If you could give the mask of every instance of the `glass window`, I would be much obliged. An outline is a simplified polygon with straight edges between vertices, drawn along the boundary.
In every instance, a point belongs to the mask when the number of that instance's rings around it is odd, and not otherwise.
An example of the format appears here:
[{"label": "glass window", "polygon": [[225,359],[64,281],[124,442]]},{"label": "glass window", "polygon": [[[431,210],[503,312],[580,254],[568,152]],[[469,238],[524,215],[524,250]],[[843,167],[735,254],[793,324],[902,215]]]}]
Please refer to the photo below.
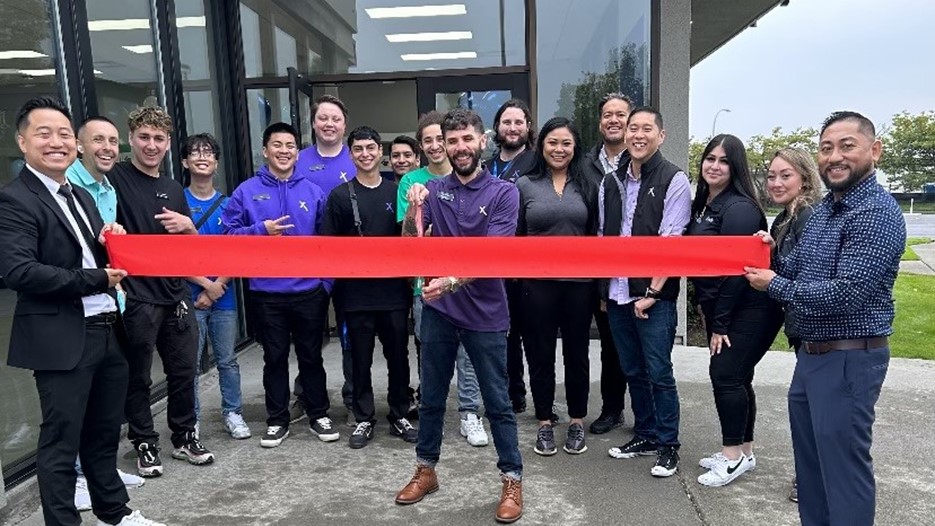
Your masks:
[{"label": "glass window", "polygon": [[257,169],[265,163],[262,153],[262,139],[263,131],[271,124],[275,122],[291,122],[289,95],[288,88],[265,88],[263,89],[246,89],[247,97],[251,152],[254,169]]},{"label": "glass window", "polygon": [[650,11],[650,0],[537,0],[537,51],[538,121],[540,125],[550,118],[558,115],[572,118],[578,125],[585,147],[591,147],[600,138],[597,130],[598,116],[597,104],[605,93],[619,91],[629,95],[637,106],[649,102]]},{"label": "glass window", "polygon": [[[23,159],[16,142],[15,116],[20,106],[31,98],[41,95],[64,96],[59,90],[64,86],[63,77],[57,75],[59,68],[56,37],[51,26],[47,2],[39,0],[0,0],[0,10],[3,14],[3,27],[0,31],[0,187],[18,176],[23,166]],[[0,463],[8,474],[16,463],[35,453],[39,429],[40,415],[38,396],[31,371],[6,366],[13,313],[17,294],[6,287],[0,278]]]},{"label": "glass window", "polygon": [[490,90],[488,91],[470,91],[435,94],[436,100],[435,109],[441,112],[446,112],[455,108],[464,108],[473,110],[479,114],[486,128],[485,133],[488,137],[486,149],[482,154],[482,158],[489,159],[496,153],[497,149],[494,139],[496,132],[493,128],[494,117],[500,106],[513,97],[510,90]]},{"label": "glass window", "polygon": [[[126,142],[129,131],[126,123],[129,112],[142,105],[163,105],[164,97],[161,88],[161,78],[154,49],[158,49],[153,28],[151,8],[149,0],[97,0],[86,2],[95,77],[95,85],[99,114],[107,117],[114,121],[121,133],[121,140]],[[121,146],[121,152],[127,153],[129,148],[124,142]],[[187,22],[184,18],[177,21],[180,26]]]},{"label": "glass window", "polygon": [[[418,5],[387,7],[385,0],[320,0],[327,7],[299,8],[287,1],[241,0],[241,15],[247,77],[264,76],[284,76],[289,65],[308,67],[307,73],[337,74],[525,65],[525,2],[514,0],[479,0],[441,5]],[[391,4],[411,4],[415,2],[396,2]]]}]

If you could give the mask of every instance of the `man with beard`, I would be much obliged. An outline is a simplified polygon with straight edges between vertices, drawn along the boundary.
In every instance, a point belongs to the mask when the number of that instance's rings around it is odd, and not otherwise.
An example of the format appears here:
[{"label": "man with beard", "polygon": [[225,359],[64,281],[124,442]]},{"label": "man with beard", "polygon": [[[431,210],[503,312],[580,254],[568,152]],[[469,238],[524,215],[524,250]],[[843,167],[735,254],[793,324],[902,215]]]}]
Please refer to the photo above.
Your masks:
[{"label": "man with beard", "polygon": [[[503,486],[495,517],[498,522],[514,522],[522,516],[522,461],[518,446],[516,417],[511,409],[507,388],[506,359],[506,337],[510,322],[503,279],[467,279],[452,277],[439,277],[431,280],[421,289],[425,304],[422,322],[422,392],[415,473],[411,480],[396,496],[397,504],[414,504],[439,488],[434,465],[439,461],[446,401],[459,345],[463,345],[475,368],[498,456]],[[445,177],[428,181],[426,185],[414,184],[408,192],[409,207],[402,225],[405,235],[416,235],[416,209],[423,209],[423,227],[431,226],[433,236],[514,236],[517,227],[519,196],[516,187],[494,178],[479,166],[480,156],[486,144],[483,123],[477,114],[469,110],[455,109],[446,115],[441,127],[453,173]]]},{"label": "man with beard", "polygon": [[[607,93],[599,103],[599,130],[602,140],[588,154],[583,165],[586,174],[600,187],[606,178],[614,178],[621,182],[626,181],[626,172],[629,162],[625,141],[626,122],[633,105],[632,101],[627,95],[620,93]],[[594,318],[598,329],[601,346],[601,373],[600,386],[602,405],[600,416],[590,424],[590,432],[594,434],[604,434],[624,424],[623,412],[627,386],[609,325],[606,309],[606,304],[598,300],[594,307]]]},{"label": "man with beard", "polygon": [[397,185],[406,174],[420,167],[419,149],[416,140],[411,137],[404,135],[398,135],[391,144],[390,163]]},{"label": "man with beard", "polygon": [[[305,277],[301,278],[250,278],[249,299],[255,307],[257,333],[263,347],[263,380],[268,429],[260,441],[261,448],[278,447],[289,434],[290,417],[289,404],[289,364],[290,344],[294,343],[306,412],[310,420],[310,432],[324,442],[337,441],[340,437],[328,414],[330,404],[326,389],[326,372],[323,364],[322,349],[328,302],[333,280]],[[267,162],[254,176],[240,184],[232,194],[222,215],[225,233],[233,235],[310,236],[319,235],[326,199],[320,187],[296,172],[297,132],[291,125],[277,121],[265,129],[263,136],[263,155]]]},{"label": "man with beard", "polygon": [[[181,278],[129,277],[122,282],[128,294],[124,319],[129,341],[126,355],[129,365],[129,383],[127,391],[126,414],[129,425],[128,437],[137,453],[139,475],[153,478],[164,473],[158,443],[159,435],[154,428],[150,400],[152,359],[154,350],[160,353],[165,370],[168,387],[167,418],[173,446],[172,457],[196,465],[211,464],[215,456],[200,442],[196,429],[194,385],[197,368],[198,333],[188,288]],[[128,119],[131,159],[115,165],[109,176],[118,196],[117,218],[130,234],[197,234],[181,184],[159,172],[171,140],[172,120],[164,108],[142,107],[130,113]]]},{"label": "man with beard", "polygon": [[[489,172],[495,178],[515,183],[518,178],[529,173],[535,166],[535,131],[531,112],[526,103],[518,99],[511,99],[500,107],[494,117],[495,141],[499,149],[488,163]],[[509,381],[509,394],[514,412],[521,413],[526,410],[526,388],[524,378],[523,351],[520,322],[521,280],[510,279],[505,282],[507,293],[511,326],[508,333],[507,354],[507,362]]]},{"label": "man with beard", "polygon": [[[788,396],[789,411],[798,487],[800,520],[804,526],[830,525],[870,526],[875,522],[875,483],[870,452],[875,409],[890,359],[888,336],[893,333],[894,306],[892,292],[906,238],[905,220],[895,199],[877,182],[875,166],[883,150],[871,121],[857,112],[844,111],[831,114],[824,122],[820,134],[818,161],[820,176],[830,192],[818,203],[794,252],[773,262],[776,270],[748,268],[746,276],[754,288],[767,291],[771,297],[795,311],[794,326],[803,341],[797,350],[798,358]],[[773,245],[773,239],[761,232],[764,241]]]},{"label": "man with beard", "polygon": [[[402,222],[409,208],[408,191],[415,184],[426,185],[428,181],[446,176],[452,173],[452,167],[447,154],[442,129],[444,114],[432,110],[420,119],[417,131],[417,138],[429,162],[428,166],[415,170],[404,176],[399,186],[397,202],[397,220]],[[489,441],[482,419],[478,414],[480,406],[480,391],[473,365],[463,347],[459,347],[456,361],[458,408],[460,416],[460,433],[470,445],[477,447],[486,446]],[[415,344],[419,363],[421,363],[421,324],[424,302],[422,295],[422,278],[415,278],[413,311]]]}]

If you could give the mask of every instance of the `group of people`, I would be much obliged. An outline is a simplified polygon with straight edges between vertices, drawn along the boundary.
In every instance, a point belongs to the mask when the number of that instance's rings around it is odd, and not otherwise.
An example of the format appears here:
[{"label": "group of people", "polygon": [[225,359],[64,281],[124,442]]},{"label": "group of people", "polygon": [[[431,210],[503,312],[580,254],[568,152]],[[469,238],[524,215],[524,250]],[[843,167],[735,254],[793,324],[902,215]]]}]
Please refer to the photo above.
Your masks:
[{"label": "group of people", "polygon": [[[91,508],[103,524],[158,525],[130,508],[116,460],[121,424],[127,421],[141,477],[159,476],[164,471],[149,403],[153,352],[159,352],[166,372],[172,457],[200,466],[215,461],[200,439],[197,373],[208,340],[217,362],[224,426],[234,440],[252,436],[242,414],[241,381],[234,350],[237,321],[233,277],[139,278],[108,266],[103,233],[301,236],[606,236],[757,235],[772,248],[772,268],[747,268],[744,275],[691,279],[709,343],[711,381],[721,430],[720,451],[700,460],[699,484],[722,487],[756,467],[754,369],[783,325],[798,358],[788,401],[803,525],[873,524],[875,494],[869,450],[875,405],[888,363],[893,314],[892,290],[906,234],[899,208],[873,177],[881,149],[871,122],[856,112],[835,112],[822,125],[817,166],[810,154],[790,147],[775,153],[765,191],[784,210],[769,227],[740,139],[727,134],[713,137],[703,152],[694,199],[688,174],[661,154],[665,133],[660,111],[610,92],[598,104],[601,142],[586,151],[574,122],[555,116],[537,130],[526,102],[510,99],[490,123],[498,150],[490,160],[481,160],[488,138],[482,118],[468,109],[428,113],[419,120],[416,137],[395,137],[388,156],[394,177],[380,174],[384,140],[367,125],[346,132],[348,108],[334,96],[321,96],[311,110],[316,143],[302,150],[290,124],[272,123],[262,134],[263,167],[226,196],[214,187],[221,151],[209,133],[189,136],[182,145],[183,164],[191,176],[188,188],[159,173],[174,130],[165,110],[144,106],[129,115],[130,160],[119,162],[117,127],[104,117],[91,117],[74,134],[67,109],[54,99],[33,99],[17,115],[17,137],[27,167],[0,192],[0,243],[7,254],[0,271],[18,297],[8,363],[34,370],[43,413],[37,462],[44,517],[48,524],[81,524],[72,490],[87,488]],[[371,372],[377,339],[388,365],[387,416],[390,434],[415,445],[416,471],[394,500],[411,505],[439,489],[437,474],[448,391],[456,370],[461,433],[472,446],[486,446],[488,420],[503,485],[494,518],[508,524],[523,516],[523,466],[515,414],[526,411],[526,367],[538,431],[529,443],[537,455],[557,454],[555,398],[557,338],[561,336],[568,418],[562,450],[572,455],[585,453],[590,388],[589,337],[595,321],[601,338],[601,413],[587,429],[596,435],[621,426],[627,386],[635,419],[631,440],[608,451],[612,458],[654,457],[650,475],[667,478],[678,471],[680,405],[671,357],[677,321],[678,276],[538,279],[401,278],[249,278],[245,288],[263,358],[266,428],[259,445],[276,448],[290,435],[290,426],[307,416],[310,432],[326,443],[341,439],[331,418],[322,351],[332,303],[341,347],[350,448],[364,448],[373,440],[378,421]],[[417,385],[413,390],[408,351],[410,314],[418,358]],[[299,371],[290,382],[289,355],[294,347]]]}]

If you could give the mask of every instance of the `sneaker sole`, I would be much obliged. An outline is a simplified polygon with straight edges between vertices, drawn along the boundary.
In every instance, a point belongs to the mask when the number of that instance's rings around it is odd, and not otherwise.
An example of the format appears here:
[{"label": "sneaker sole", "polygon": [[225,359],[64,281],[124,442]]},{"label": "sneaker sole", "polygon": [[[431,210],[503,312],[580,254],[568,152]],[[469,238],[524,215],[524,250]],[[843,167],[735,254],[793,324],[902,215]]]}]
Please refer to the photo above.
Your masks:
[{"label": "sneaker sole", "polygon": [[642,456],[656,456],[656,451],[649,452],[629,453],[615,452],[612,450],[608,451],[609,456],[619,459],[625,459],[636,458]]},{"label": "sneaker sole", "polygon": [[272,440],[265,439],[261,439],[260,442],[261,447],[266,448],[274,448],[279,446],[285,438],[286,439],[289,435],[289,431],[287,430],[284,435],[280,439]]},{"label": "sneaker sole", "polygon": [[698,477],[697,482],[702,485],[709,487],[722,487],[728,485],[748,471],[750,469],[738,472],[736,471],[734,475],[730,475],[729,478],[710,482],[705,482],[702,480],[706,474]]},{"label": "sneaker sole", "polygon": [[365,447],[369,444],[372,439],[368,439],[367,441],[360,443],[349,442],[349,447],[352,449],[361,449]]},{"label": "sneaker sole", "polygon": [[425,496],[435,493],[439,490],[439,485],[435,485],[434,487],[429,489],[421,496],[417,499],[413,500],[402,500],[397,497],[395,500],[396,504],[401,505],[409,505],[417,503],[422,501]]},{"label": "sneaker sole", "polygon": [[329,434],[321,434],[315,431],[310,429],[311,433],[317,437],[318,437],[320,441],[325,442],[332,442],[336,441],[340,439],[340,433],[338,432],[333,433]]},{"label": "sneaker sole", "polygon": [[534,452],[539,455],[542,456],[546,456],[546,457],[555,455],[557,453],[557,449],[554,449],[550,451],[546,450],[540,450],[539,448],[535,447],[534,448]]},{"label": "sneaker sole", "polygon": [[574,455],[578,455],[583,453],[587,451],[589,447],[585,446],[579,450],[571,449],[566,446],[563,446],[563,449],[566,453]]},{"label": "sneaker sole", "polygon": [[153,478],[161,476],[163,473],[163,466],[156,466],[148,468],[138,467],[138,472],[141,477],[148,478]]},{"label": "sneaker sole", "polygon": [[201,457],[194,457],[180,450],[173,450],[171,457],[178,460],[185,460],[193,465],[206,465],[214,462],[214,455],[212,454],[205,455]]},{"label": "sneaker sole", "polygon": [[410,443],[418,443],[418,436],[409,439],[400,432],[395,431],[395,430],[392,426],[389,433],[391,436],[398,437],[405,442]]},{"label": "sneaker sole", "polygon": [[658,478],[667,478],[673,476],[677,471],[677,467],[671,470],[667,470],[663,468],[656,469],[659,467],[655,465],[651,470],[651,475]]}]

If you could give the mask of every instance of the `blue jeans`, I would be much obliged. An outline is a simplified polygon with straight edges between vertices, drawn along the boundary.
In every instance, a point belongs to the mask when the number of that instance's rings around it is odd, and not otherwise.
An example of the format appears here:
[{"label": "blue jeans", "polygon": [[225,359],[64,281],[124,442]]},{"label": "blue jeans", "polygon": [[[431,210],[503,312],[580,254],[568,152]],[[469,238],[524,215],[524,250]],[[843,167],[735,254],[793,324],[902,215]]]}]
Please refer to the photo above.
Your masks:
[{"label": "blue jeans", "polygon": [[637,436],[663,446],[679,447],[679,421],[680,407],[671,358],[677,321],[676,305],[674,301],[660,300],[647,311],[648,319],[636,319],[633,303],[619,305],[610,300],[607,304],[609,324],[620,359],[620,363],[630,389],[631,405],[635,417],[634,432]]},{"label": "blue jeans", "polygon": [[[462,344],[458,349],[456,364],[457,374],[457,390],[459,406],[458,410],[462,417],[469,413],[478,413],[480,406],[480,391],[474,367]],[[414,332],[417,336],[421,335],[421,324],[424,301],[421,296],[415,296],[414,301]]]},{"label": "blue jeans", "polygon": [[803,526],[871,526],[875,517],[875,484],[871,453],[873,424],[875,419],[875,408],[887,371],[890,357],[889,348],[837,351],[818,355],[797,351],[797,362],[788,395],[788,402],[799,498],[799,514]]},{"label": "blue jeans", "polygon": [[[232,413],[242,414],[241,378],[239,366],[234,351],[237,328],[237,310],[220,310],[212,309],[195,309],[195,315],[198,323],[199,331],[198,359],[197,366],[200,374],[202,356],[209,336],[212,349],[218,369],[222,411],[225,416]],[[198,394],[199,374],[195,378],[195,416],[200,420],[200,403]]]},{"label": "blue jeans", "polygon": [[416,451],[418,463],[433,466],[439,461],[446,404],[459,346],[462,345],[474,365],[499,460],[497,466],[503,474],[520,480],[522,476],[522,460],[518,445],[517,425],[508,393],[508,380],[506,355],[507,331],[493,332],[483,332],[457,328],[436,310],[429,307],[423,310],[421,327],[422,355],[421,403],[419,410],[419,430]]}]

